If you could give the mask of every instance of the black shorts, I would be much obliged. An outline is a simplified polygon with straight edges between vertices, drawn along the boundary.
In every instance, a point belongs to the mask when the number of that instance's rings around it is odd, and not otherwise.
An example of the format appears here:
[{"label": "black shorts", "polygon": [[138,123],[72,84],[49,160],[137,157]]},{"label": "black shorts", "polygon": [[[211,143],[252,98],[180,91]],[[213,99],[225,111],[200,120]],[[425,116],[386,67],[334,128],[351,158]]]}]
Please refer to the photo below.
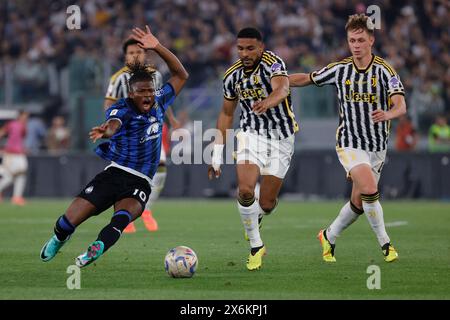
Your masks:
[{"label": "black shorts", "polygon": [[86,187],[77,195],[80,197],[92,203],[96,207],[98,211],[97,213],[103,212],[120,200],[127,198],[135,198],[142,206],[143,211],[151,193],[151,187],[147,180],[115,167],[111,167],[96,175],[94,179],[86,185]]}]

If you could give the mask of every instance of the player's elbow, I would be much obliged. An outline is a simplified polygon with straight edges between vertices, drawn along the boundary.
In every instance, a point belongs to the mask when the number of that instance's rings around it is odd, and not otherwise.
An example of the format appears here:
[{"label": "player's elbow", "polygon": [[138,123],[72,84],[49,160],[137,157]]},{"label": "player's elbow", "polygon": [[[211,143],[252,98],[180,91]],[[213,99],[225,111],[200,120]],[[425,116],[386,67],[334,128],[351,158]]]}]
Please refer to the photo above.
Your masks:
[{"label": "player's elbow", "polygon": [[189,77],[189,73],[183,68],[183,70],[181,71],[179,76],[182,80],[187,81]]}]

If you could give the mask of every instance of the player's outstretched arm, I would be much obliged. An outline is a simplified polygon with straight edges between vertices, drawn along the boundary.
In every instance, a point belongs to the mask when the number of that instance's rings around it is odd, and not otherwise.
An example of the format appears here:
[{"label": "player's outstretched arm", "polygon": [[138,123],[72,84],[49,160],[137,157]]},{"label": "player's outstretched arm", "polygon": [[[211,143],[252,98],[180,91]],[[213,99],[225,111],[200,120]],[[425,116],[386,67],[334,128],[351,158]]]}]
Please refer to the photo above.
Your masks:
[{"label": "player's outstretched arm", "polygon": [[111,137],[117,132],[121,125],[121,121],[114,119],[110,119],[110,120],[103,124],[99,126],[93,127],[89,133],[89,136],[93,143],[94,143],[99,139],[103,138],[106,139]]},{"label": "player's outstretched arm", "polygon": [[375,123],[391,120],[399,117],[405,114],[406,114],[406,103],[403,95],[398,94],[391,96],[391,100],[393,104],[393,106],[387,111],[386,111],[379,109],[373,111],[372,114],[372,118]]},{"label": "player's outstretched arm", "polygon": [[143,44],[137,44],[142,48],[148,50],[154,50],[167,64],[171,74],[169,81],[174,89],[176,94],[180,92],[187,80],[189,75],[182,64],[176,56],[172,52],[162,45],[156,37],[151,33],[150,28],[146,25],[146,32],[145,32],[139,28],[134,28],[133,31],[132,38],[142,43]]},{"label": "player's outstretched arm", "polygon": [[289,75],[289,83],[290,87],[301,87],[306,86],[312,84],[311,77],[310,79],[310,74],[302,73],[295,73]]}]

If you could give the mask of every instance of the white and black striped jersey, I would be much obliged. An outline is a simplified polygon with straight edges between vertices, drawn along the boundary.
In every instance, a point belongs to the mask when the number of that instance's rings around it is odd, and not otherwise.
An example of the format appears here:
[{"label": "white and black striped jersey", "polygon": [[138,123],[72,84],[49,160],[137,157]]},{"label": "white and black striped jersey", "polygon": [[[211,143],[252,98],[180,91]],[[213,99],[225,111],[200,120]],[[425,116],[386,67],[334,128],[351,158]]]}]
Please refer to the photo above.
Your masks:
[{"label": "white and black striped jersey", "polygon": [[351,57],[332,63],[320,70],[310,74],[311,81],[318,86],[325,85],[335,85],[337,89],[339,108],[339,125],[336,133],[337,147],[350,147],[373,152],[386,150],[390,127],[390,121],[374,123],[371,117],[372,110],[380,109],[387,111],[391,105],[390,98],[394,95],[399,94],[404,95],[404,87],[397,73],[385,60],[373,54],[371,62],[367,68],[363,70],[358,69]]},{"label": "white and black striped jersey", "polygon": [[253,113],[252,108],[254,102],[267,98],[272,93],[271,79],[276,76],[287,76],[287,72],[285,64],[282,59],[271,51],[264,51],[260,61],[252,70],[244,70],[244,66],[241,59],[234,63],[225,73],[223,80],[223,84],[224,98],[228,100],[234,100],[238,99],[241,110],[240,119],[240,126],[243,131],[250,131],[266,137],[270,139],[285,139],[298,131],[298,125],[295,119],[292,107],[292,101],[290,91],[286,98],[277,106],[269,109],[261,115],[257,115]]},{"label": "white and black striped jersey", "polygon": [[[118,71],[113,75],[111,76],[105,98],[115,101],[119,99],[128,97],[128,85],[127,83],[131,75],[129,72],[129,68],[125,66]],[[160,89],[162,86],[162,76],[159,71],[155,70],[154,79],[155,85],[155,89]]]}]

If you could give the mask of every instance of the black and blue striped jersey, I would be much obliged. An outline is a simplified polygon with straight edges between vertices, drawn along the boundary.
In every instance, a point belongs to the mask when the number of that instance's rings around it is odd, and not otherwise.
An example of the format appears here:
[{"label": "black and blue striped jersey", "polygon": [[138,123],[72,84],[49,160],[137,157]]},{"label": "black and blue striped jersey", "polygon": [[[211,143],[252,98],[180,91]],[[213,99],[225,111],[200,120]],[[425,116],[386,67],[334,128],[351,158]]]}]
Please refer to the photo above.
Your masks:
[{"label": "black and blue striped jersey", "polygon": [[163,118],[166,110],[173,102],[176,96],[174,89],[170,83],[166,83],[162,88],[156,91],[155,96],[155,103],[149,112],[145,113],[141,113],[134,104],[132,99],[128,98],[122,98],[106,110],[106,121],[114,119],[121,121],[120,129],[106,142],[99,145],[95,150],[98,155],[103,158],[121,166],[138,172],[152,179],[159,165],[161,150]]}]

